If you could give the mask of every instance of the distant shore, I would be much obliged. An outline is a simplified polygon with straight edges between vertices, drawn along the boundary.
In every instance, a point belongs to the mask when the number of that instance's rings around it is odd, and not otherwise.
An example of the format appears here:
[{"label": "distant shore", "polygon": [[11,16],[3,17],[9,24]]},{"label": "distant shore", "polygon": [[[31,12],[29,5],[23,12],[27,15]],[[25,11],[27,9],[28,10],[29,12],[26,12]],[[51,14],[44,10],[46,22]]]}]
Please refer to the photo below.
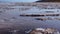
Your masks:
[{"label": "distant shore", "polygon": [[60,2],[1,2],[0,5],[1,3],[4,4],[9,4],[7,5],[12,4],[22,6],[39,6],[44,4],[45,5],[60,5]]}]

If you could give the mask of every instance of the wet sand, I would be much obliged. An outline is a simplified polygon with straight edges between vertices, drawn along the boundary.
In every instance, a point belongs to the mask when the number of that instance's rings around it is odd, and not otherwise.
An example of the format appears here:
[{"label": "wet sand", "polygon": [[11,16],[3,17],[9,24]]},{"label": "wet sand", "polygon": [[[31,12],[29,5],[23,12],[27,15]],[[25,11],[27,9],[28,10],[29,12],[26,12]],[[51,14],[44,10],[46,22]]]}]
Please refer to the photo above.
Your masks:
[{"label": "wet sand", "polygon": [[[44,21],[41,21],[41,20],[35,20],[36,17],[23,17],[23,16],[20,16],[20,14],[28,10],[29,11],[29,9],[31,9],[33,6],[22,6],[23,7],[21,10],[21,6],[14,6],[14,4],[9,4],[9,5],[4,3],[0,3],[0,31],[1,29],[7,30],[7,31],[10,31],[10,30],[13,31],[13,33],[12,34],[26,34],[25,31],[28,31],[35,28],[39,28],[40,26],[41,28],[55,28],[60,31],[60,20],[46,20],[46,21],[44,20]],[[16,33],[14,33],[14,30],[17,30],[17,32]],[[6,34],[8,34],[8,33],[5,32]],[[25,7],[26,9],[23,8]],[[2,30],[2,32],[4,31]],[[2,34],[4,34],[3,32]],[[11,34],[10,32],[9,34]],[[26,7],[28,7],[26,8]],[[27,8],[28,8],[28,9]]]}]

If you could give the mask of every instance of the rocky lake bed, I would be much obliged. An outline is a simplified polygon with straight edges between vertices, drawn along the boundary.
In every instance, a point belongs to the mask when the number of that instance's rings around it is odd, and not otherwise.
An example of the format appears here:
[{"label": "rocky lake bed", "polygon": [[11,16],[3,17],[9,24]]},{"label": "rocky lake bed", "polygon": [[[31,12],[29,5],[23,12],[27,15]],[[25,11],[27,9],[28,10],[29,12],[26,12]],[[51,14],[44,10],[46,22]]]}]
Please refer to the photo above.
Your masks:
[{"label": "rocky lake bed", "polygon": [[[35,3],[32,3],[31,5],[29,2],[28,4],[24,4],[24,3],[22,4],[22,3],[0,3],[0,34],[29,34],[27,32],[33,29],[35,29],[35,28],[54,28],[57,29],[60,32],[60,14],[58,13],[58,15],[53,14],[52,16],[51,15],[43,16],[43,15],[42,16],[40,14],[41,13],[40,10],[42,11],[42,8],[44,10],[44,9],[47,9],[48,12],[48,9],[53,10],[53,11],[57,11],[58,12],[60,11],[59,7],[60,7],[60,5],[59,5],[60,3],[51,3],[49,4],[49,3],[40,3],[40,4],[38,3],[35,4]],[[44,12],[42,14],[46,15],[44,14]],[[34,12],[34,11],[36,11]],[[26,16],[26,15],[28,15]],[[29,4],[30,4],[30,5]],[[38,14],[37,13],[38,13]],[[37,14],[37,15],[36,14]],[[29,33],[30,34],[30,33]]]}]

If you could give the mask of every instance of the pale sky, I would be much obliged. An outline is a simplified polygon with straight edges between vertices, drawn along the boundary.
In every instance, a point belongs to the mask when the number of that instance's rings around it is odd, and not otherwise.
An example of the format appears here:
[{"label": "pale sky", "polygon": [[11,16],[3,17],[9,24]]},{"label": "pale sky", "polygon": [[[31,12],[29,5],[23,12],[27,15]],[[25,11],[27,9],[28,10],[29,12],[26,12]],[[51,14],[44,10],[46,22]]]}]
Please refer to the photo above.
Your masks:
[{"label": "pale sky", "polygon": [[0,1],[4,1],[15,2],[34,2],[38,0],[0,0]]}]

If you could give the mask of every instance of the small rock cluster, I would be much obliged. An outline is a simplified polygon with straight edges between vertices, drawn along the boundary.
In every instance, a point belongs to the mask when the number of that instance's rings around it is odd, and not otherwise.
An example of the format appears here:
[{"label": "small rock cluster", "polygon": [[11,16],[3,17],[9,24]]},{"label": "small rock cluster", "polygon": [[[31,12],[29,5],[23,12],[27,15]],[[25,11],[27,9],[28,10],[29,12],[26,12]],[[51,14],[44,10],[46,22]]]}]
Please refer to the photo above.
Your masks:
[{"label": "small rock cluster", "polygon": [[51,28],[47,28],[45,29],[41,28],[37,28],[33,30],[29,33],[32,34],[60,34],[59,31],[55,30],[57,29]]}]

